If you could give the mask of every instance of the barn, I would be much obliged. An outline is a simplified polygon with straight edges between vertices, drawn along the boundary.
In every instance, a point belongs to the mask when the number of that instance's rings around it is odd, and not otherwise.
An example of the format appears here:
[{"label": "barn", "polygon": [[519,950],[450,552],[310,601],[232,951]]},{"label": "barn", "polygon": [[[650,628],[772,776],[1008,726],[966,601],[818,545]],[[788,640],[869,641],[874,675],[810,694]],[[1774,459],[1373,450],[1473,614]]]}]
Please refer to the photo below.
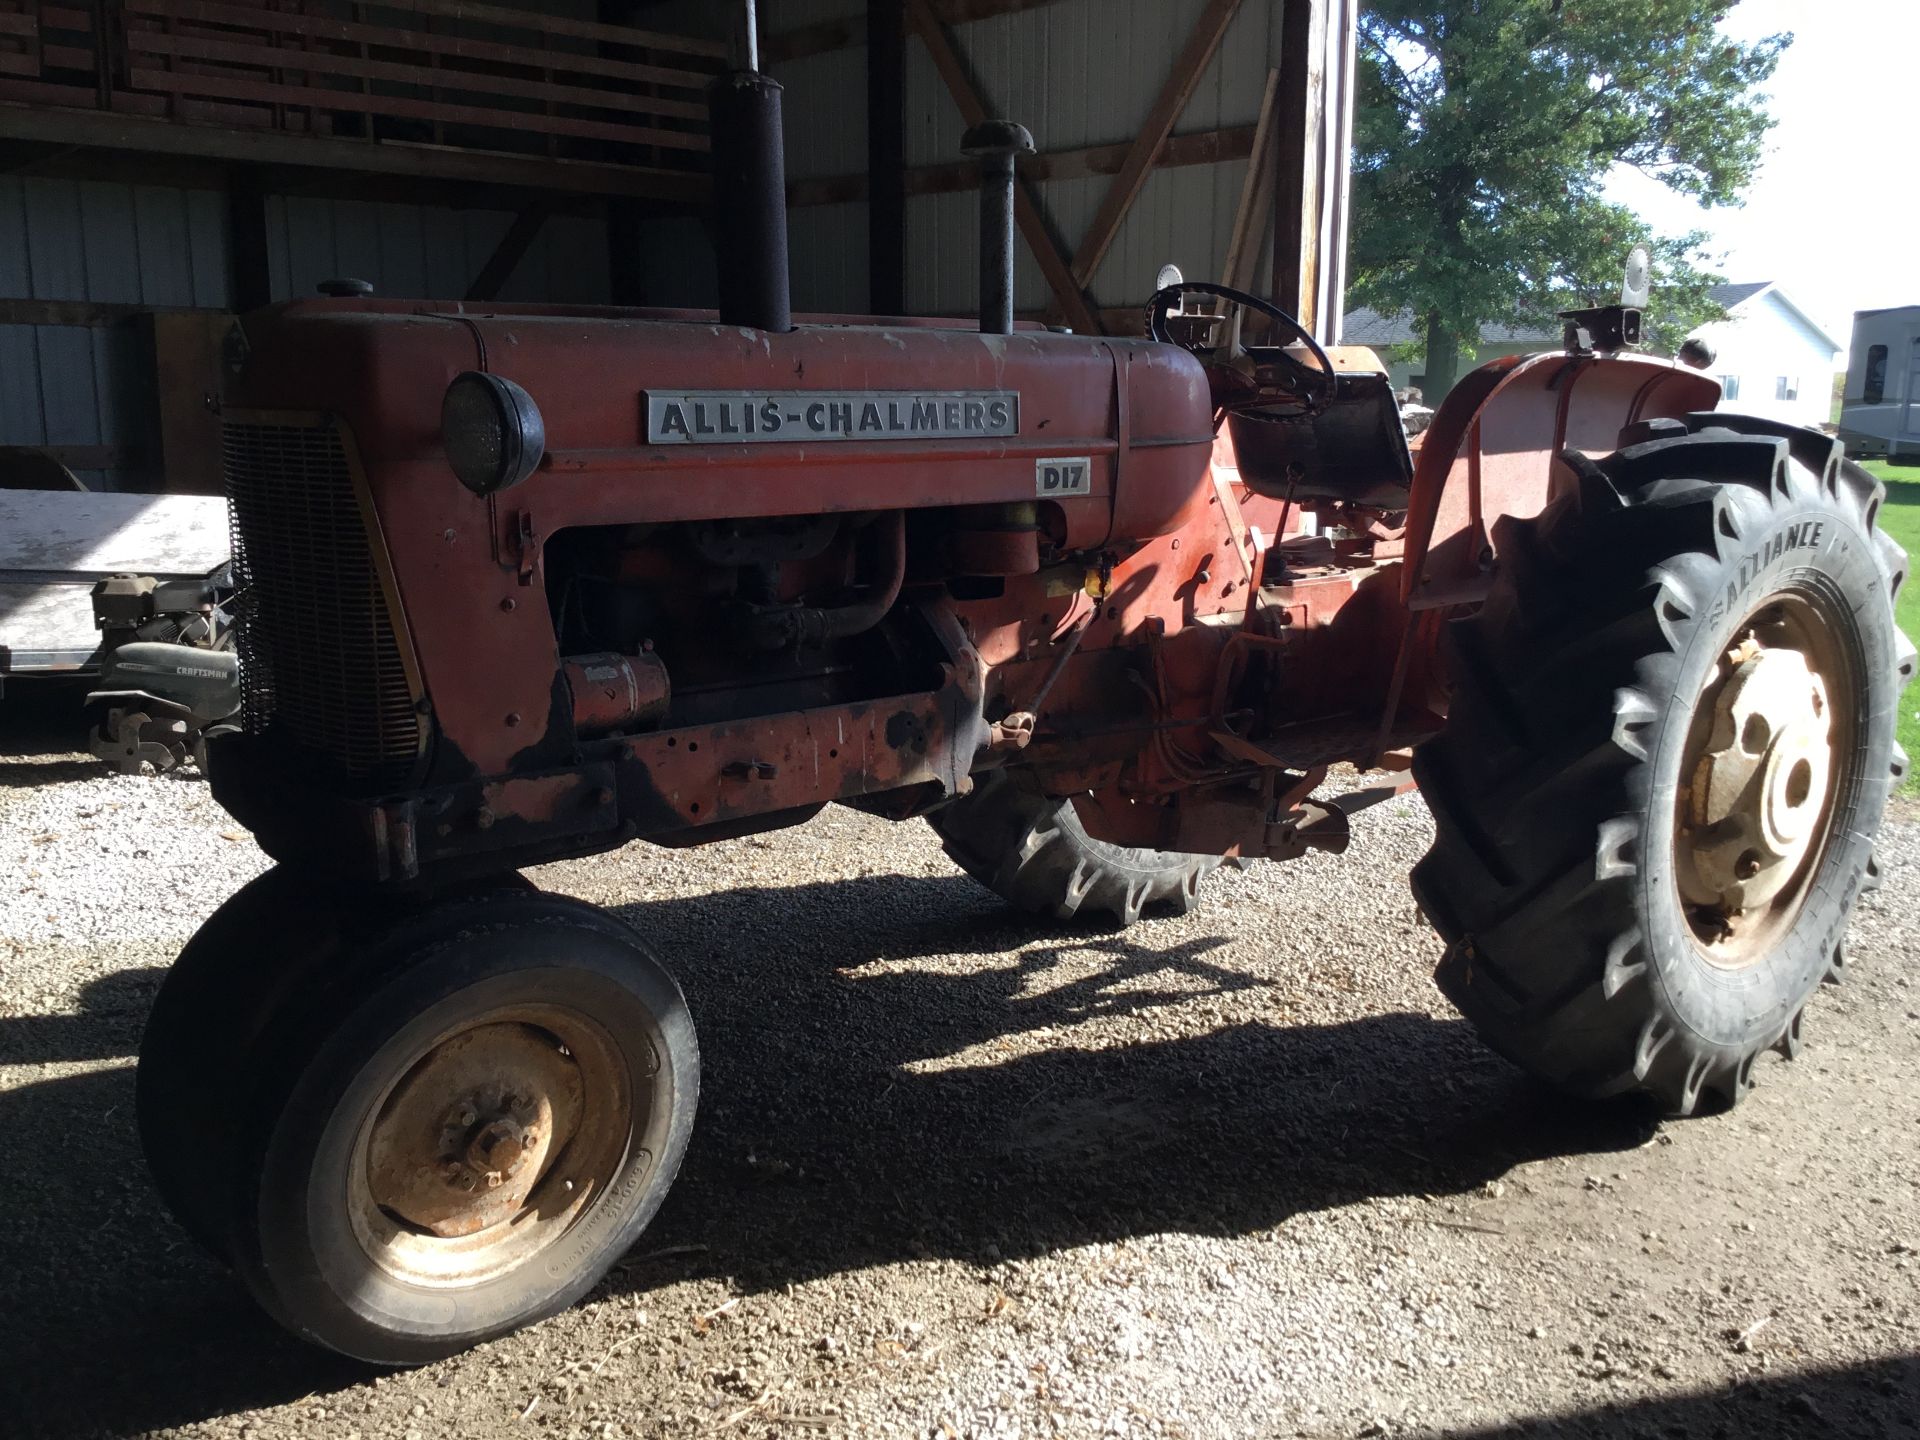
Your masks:
[{"label": "barn", "polygon": [[[217,427],[211,411],[232,316],[352,280],[394,299],[672,307],[712,306],[716,254],[707,209],[706,87],[728,58],[731,7],[684,0],[533,0],[527,3],[121,0],[108,4],[0,2],[0,483],[28,483],[53,463],[87,489],[217,491]],[[987,113],[1027,124],[1039,150],[1024,170],[1016,299],[1021,313],[1088,332],[1135,331],[1161,265],[1285,292],[1337,323],[1340,267],[1307,262],[1344,223],[1344,107],[1351,90],[1353,0],[855,0],[774,0],[759,7],[763,65],[784,85],[794,305],[813,313],[965,315],[975,307],[977,174],[958,149],[965,127]]]}]

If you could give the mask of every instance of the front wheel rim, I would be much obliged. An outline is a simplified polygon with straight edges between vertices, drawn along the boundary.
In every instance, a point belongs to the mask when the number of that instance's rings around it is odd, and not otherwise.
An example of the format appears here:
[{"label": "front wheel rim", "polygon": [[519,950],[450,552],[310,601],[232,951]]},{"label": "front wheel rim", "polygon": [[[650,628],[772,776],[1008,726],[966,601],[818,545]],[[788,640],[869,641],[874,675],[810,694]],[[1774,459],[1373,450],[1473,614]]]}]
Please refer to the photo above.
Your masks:
[{"label": "front wheel rim", "polygon": [[[348,1170],[346,1208],[356,1240],[372,1264],[404,1284],[444,1288],[473,1287],[517,1269],[561,1240],[616,1189],[623,1171],[651,1157],[637,1151],[636,1119],[652,1112],[658,1062],[633,1067],[604,1025],[580,1011],[548,1003],[507,1006],[464,1020],[390,1067],[393,1076],[357,1127]],[[645,1070],[636,1093],[635,1068]]]}]

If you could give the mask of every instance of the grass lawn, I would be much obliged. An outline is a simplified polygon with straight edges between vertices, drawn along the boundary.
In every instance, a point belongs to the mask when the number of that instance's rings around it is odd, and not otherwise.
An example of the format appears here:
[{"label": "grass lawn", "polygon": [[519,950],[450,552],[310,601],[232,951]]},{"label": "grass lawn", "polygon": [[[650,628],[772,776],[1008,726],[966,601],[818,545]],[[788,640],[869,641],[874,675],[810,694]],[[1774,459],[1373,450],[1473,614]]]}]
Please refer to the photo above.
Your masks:
[{"label": "grass lawn", "polygon": [[[1894,466],[1878,461],[1866,463],[1866,468],[1886,485],[1886,501],[1879,516],[1882,528],[1920,562],[1920,469]],[[1920,756],[1920,685],[1903,697],[1899,730],[1900,743],[1910,756]],[[1897,605],[1897,621],[1909,639],[1920,645],[1920,584],[1910,581],[1902,592]],[[1920,793],[1920,772],[1911,773],[1904,788],[1907,793]]]}]

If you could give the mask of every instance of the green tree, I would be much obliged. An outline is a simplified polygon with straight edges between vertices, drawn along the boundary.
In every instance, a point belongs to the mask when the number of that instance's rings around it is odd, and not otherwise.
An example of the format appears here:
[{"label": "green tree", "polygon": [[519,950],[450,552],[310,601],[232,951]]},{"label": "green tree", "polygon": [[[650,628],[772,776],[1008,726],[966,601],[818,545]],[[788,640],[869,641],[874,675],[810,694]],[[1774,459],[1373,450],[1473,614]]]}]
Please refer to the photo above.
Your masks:
[{"label": "green tree", "polygon": [[1700,235],[1656,237],[1635,213],[1603,199],[1601,187],[1614,164],[1630,165],[1706,205],[1736,204],[1758,165],[1770,120],[1758,88],[1771,76],[1790,34],[1738,45],[1717,31],[1737,0],[1369,0],[1360,23],[1361,73],[1354,153],[1353,298],[1386,314],[1412,311],[1426,348],[1428,394],[1435,398],[1451,386],[1485,323],[1525,324],[1564,308],[1616,298],[1625,256],[1634,244],[1647,244],[1655,257],[1654,341],[1668,345],[1719,312],[1706,293],[1717,278],[1704,270]]}]

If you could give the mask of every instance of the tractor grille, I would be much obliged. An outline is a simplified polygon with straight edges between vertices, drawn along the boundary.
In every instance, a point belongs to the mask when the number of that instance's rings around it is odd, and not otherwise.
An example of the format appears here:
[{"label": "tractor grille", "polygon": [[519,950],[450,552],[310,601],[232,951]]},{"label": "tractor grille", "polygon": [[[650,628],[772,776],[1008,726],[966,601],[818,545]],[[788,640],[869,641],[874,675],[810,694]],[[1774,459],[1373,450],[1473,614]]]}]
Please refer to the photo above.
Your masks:
[{"label": "tractor grille", "polygon": [[244,726],[248,732],[285,742],[344,778],[376,785],[404,776],[420,750],[420,724],[392,616],[379,578],[341,435],[335,427],[229,422],[224,427],[224,471],[231,517]]}]

